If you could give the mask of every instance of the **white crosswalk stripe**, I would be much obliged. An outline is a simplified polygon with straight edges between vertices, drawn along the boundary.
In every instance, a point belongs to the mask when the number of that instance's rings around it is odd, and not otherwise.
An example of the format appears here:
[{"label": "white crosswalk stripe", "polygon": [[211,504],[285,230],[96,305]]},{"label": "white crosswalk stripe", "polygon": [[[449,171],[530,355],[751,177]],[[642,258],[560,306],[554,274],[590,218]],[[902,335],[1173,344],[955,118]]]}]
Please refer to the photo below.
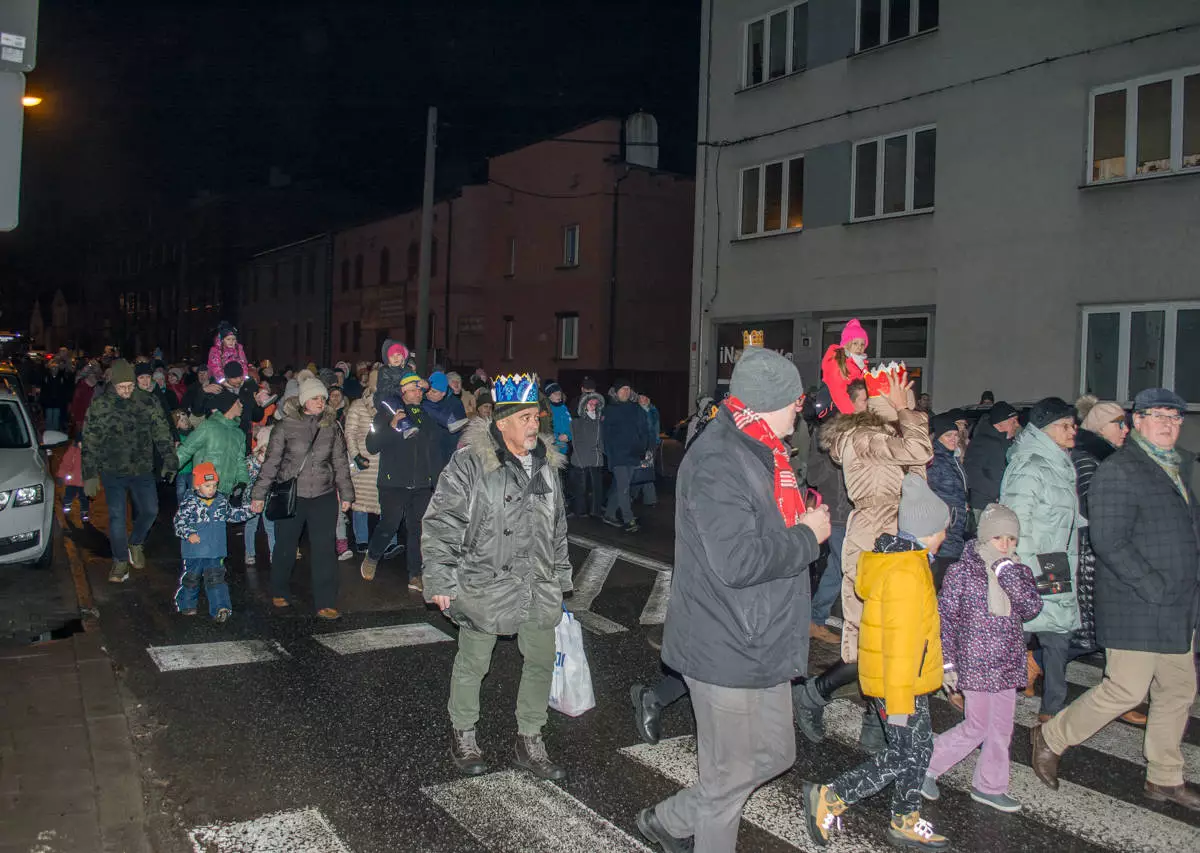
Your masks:
[{"label": "white crosswalk stripe", "polygon": [[152,646],[146,650],[161,672],[217,667],[269,661],[290,657],[283,647],[276,641],[246,640],[167,646]]},{"label": "white crosswalk stripe", "polygon": [[467,832],[492,853],[595,853],[600,850],[615,853],[651,853],[647,847],[553,783],[538,780],[527,773],[509,770],[422,788],[422,792],[445,811]]},{"label": "white crosswalk stripe", "polygon": [[580,611],[572,611],[576,618],[584,629],[594,634],[612,634],[629,631],[625,626],[590,611],[582,610]]},{"label": "white crosswalk stripe", "polygon": [[196,853],[351,853],[351,849],[343,843],[324,816],[316,809],[310,808],[277,813],[238,823],[220,823],[192,829],[187,835]]},{"label": "white crosswalk stripe", "polygon": [[661,572],[656,578],[653,588],[641,613],[639,621],[641,625],[660,625],[664,623],[671,589],[672,572]]},{"label": "white crosswalk stripe", "polygon": [[[1068,664],[1067,671],[1067,679],[1069,683],[1089,688],[1096,686],[1103,680],[1104,670],[1099,667],[1079,661],[1073,661]],[[1193,701],[1189,712],[1189,716],[1200,719],[1200,697]]]},{"label": "white crosswalk stripe", "polygon": [[[1009,794],[1022,803],[1022,815],[1057,830],[1101,846],[1123,851],[1200,850],[1200,829],[1061,778],[1059,791],[1050,791],[1036,777],[1030,767],[1013,761],[1011,766]],[[826,708],[825,723],[827,735],[846,745],[857,746],[861,728],[862,708],[849,700],[836,700]],[[970,792],[976,756],[971,756],[940,778],[939,783],[964,792]]]},{"label": "white crosswalk stripe", "polygon": [[586,611],[590,609],[596,597],[600,592],[618,556],[618,550],[602,547],[596,547],[588,554],[583,566],[576,575],[573,582],[574,589],[571,599],[571,608],[576,611]]},{"label": "white crosswalk stripe", "polygon": [[317,642],[340,655],[347,655],[394,648],[435,643],[453,642],[453,638],[427,622],[415,624],[387,626],[316,635],[313,637]]}]

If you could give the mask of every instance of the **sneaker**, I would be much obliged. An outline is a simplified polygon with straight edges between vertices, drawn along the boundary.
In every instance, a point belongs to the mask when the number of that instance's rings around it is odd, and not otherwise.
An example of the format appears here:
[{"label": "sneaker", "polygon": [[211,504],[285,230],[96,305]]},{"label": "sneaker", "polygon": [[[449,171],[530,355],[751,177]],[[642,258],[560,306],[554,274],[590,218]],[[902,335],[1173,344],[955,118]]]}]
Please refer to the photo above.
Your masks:
[{"label": "sneaker", "polygon": [[251,567],[256,565],[256,557],[253,555],[246,555],[244,561],[244,566]]},{"label": "sneaker", "polygon": [[339,560],[346,559],[342,555],[349,552],[348,540],[344,539],[337,539],[335,542],[335,550]]},{"label": "sneaker", "polygon": [[423,593],[423,581],[422,576],[418,575],[409,580],[408,587],[411,590]]},{"label": "sneaker", "polygon": [[449,422],[447,427],[449,432],[453,434],[458,432],[465,428],[470,423],[469,419],[465,418]]},{"label": "sneaker", "polygon": [[643,742],[653,745],[659,742],[661,735],[661,720],[662,706],[658,703],[656,695],[652,689],[644,685],[635,683],[631,688],[631,699],[633,707],[635,729]]},{"label": "sneaker", "polygon": [[829,833],[834,828],[841,829],[840,815],[848,808],[847,804],[826,786],[805,782],[802,787],[807,828],[811,840],[818,846],[827,846],[829,842]]},{"label": "sneaker", "polygon": [[632,521],[621,528],[624,533],[631,534],[636,533],[640,531],[640,527],[636,521]]},{"label": "sneaker", "polygon": [[406,546],[399,544],[394,545],[390,545],[385,551],[380,560],[389,560],[402,553],[406,550]]},{"label": "sneaker", "polygon": [[193,608],[179,611],[181,616],[197,616],[197,609]]},{"label": "sneaker", "polygon": [[548,780],[557,781],[564,779],[567,771],[550,761],[541,733],[534,735],[517,735],[514,752],[514,764],[518,767],[529,771],[539,778]]},{"label": "sneaker", "polygon": [[604,515],[603,522],[607,525],[613,527],[618,528],[622,527],[622,524],[614,518],[612,519]]},{"label": "sneaker", "polygon": [[654,806],[640,811],[636,818],[636,824],[641,834],[649,841],[656,845],[665,853],[692,853],[694,849],[694,837],[678,838],[672,835],[663,827],[656,814]]},{"label": "sneaker", "polygon": [[347,549],[338,553],[337,557],[338,561],[348,561],[354,559],[355,553],[348,548]]},{"label": "sneaker", "polygon": [[921,818],[919,812],[915,811],[905,815],[893,815],[887,834],[888,841],[892,846],[904,848],[930,850],[940,850],[949,846],[949,839],[935,833],[930,822]]},{"label": "sneaker", "polygon": [[296,552],[296,560],[300,560],[302,557],[302,553],[301,549],[298,548]]},{"label": "sneaker", "polygon": [[145,568],[144,545],[129,545],[128,552],[129,562],[134,568],[141,569]]},{"label": "sneaker", "polygon": [[317,619],[318,618],[325,621],[335,621],[341,618],[340,612],[334,608],[322,608],[316,612]]},{"label": "sneaker", "polygon": [[221,608],[214,617],[214,621],[219,624],[223,624],[228,620],[232,613],[231,609],[225,608]]},{"label": "sneaker", "polygon": [[452,729],[452,738],[450,752],[453,763],[462,772],[470,776],[480,775],[488,770],[482,752],[477,743],[475,729],[465,730]]},{"label": "sneaker", "polygon": [[373,560],[369,556],[365,556],[360,567],[360,573],[364,580],[371,581],[375,578],[378,562]]},{"label": "sneaker", "polygon": [[356,542],[354,546],[354,550],[357,554],[364,555],[368,552],[368,542]]},{"label": "sneaker", "polygon": [[[940,797],[940,792],[935,778],[930,775],[926,775],[920,789],[920,793],[923,798],[929,801],[937,801]],[[975,798],[975,792],[973,789],[971,797]]]},{"label": "sneaker", "polygon": [[[972,800],[1002,812],[1009,813],[1019,812],[1022,807],[1020,802],[1011,797],[1007,793],[995,794],[988,794],[973,788],[970,795]],[[921,792],[924,796],[924,788]]]},{"label": "sneaker", "polygon": [[108,576],[108,580],[113,583],[123,583],[130,577],[129,564],[123,561],[118,562],[114,562]]}]

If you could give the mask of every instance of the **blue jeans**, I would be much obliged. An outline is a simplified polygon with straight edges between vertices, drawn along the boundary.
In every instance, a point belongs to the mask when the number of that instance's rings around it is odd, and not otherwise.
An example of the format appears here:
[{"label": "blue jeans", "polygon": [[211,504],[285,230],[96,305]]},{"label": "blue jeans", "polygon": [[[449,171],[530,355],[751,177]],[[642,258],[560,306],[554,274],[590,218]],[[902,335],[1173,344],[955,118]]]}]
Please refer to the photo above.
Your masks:
[{"label": "blue jeans", "polygon": [[834,602],[839,597],[842,585],[842,553],[846,530],[845,525],[833,525],[828,543],[829,547],[825,568],[812,599],[811,621],[818,625],[824,625],[829,617]]},{"label": "blue jeans", "polygon": [[619,507],[623,523],[627,525],[633,521],[630,482],[636,466],[613,466],[611,470],[613,475],[613,479],[609,492],[605,513],[606,518],[610,521],[617,521],[616,514]]},{"label": "blue jeans", "polygon": [[177,506],[182,503],[188,492],[193,486],[192,481],[191,470],[177,474],[175,481],[175,491],[177,502]]},{"label": "blue jeans", "polygon": [[262,513],[251,517],[246,523],[244,531],[245,555],[252,558],[256,556],[256,535],[260,525],[265,529],[269,548],[268,553],[273,554],[275,542],[275,522],[267,518]]},{"label": "blue jeans", "polygon": [[189,558],[183,560],[183,568],[180,579],[180,584],[175,596],[177,610],[181,612],[197,609],[199,587],[202,577],[209,606],[209,616],[215,618],[221,609],[232,610],[232,606],[228,586],[225,580],[226,571],[223,558]]},{"label": "blue jeans", "polygon": [[44,421],[46,430],[60,430],[62,419],[62,408],[48,408],[44,409]]},{"label": "blue jeans", "polygon": [[[158,511],[158,499],[155,479],[152,475],[120,476],[101,474],[101,481],[104,489],[109,517],[109,539],[114,563],[128,561],[129,545],[141,545],[145,543],[148,533],[156,518]],[[134,513],[132,533],[126,534],[126,496],[132,501]]]},{"label": "blue jeans", "polygon": [[[369,522],[369,513],[358,511],[352,511],[352,527],[356,544],[360,546],[364,546],[368,545],[370,539]],[[389,556],[398,547],[398,535],[394,535],[384,554],[385,557]]]}]

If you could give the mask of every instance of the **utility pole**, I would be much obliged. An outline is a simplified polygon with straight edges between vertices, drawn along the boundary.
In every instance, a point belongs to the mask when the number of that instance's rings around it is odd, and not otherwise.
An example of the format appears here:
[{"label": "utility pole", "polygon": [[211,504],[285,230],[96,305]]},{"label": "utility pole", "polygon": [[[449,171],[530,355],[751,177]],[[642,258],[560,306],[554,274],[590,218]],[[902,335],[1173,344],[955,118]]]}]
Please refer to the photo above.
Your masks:
[{"label": "utility pole", "polygon": [[416,341],[417,372],[424,375],[428,366],[428,354],[430,342],[429,304],[430,300],[431,264],[436,147],[437,143],[437,108],[432,106],[428,110],[420,249]]}]

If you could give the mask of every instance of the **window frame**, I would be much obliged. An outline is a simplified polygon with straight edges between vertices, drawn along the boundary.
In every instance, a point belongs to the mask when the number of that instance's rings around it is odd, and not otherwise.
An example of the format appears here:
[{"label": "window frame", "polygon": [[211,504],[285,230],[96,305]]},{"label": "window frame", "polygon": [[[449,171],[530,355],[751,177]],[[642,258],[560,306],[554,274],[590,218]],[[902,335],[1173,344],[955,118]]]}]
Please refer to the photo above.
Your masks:
[{"label": "window frame", "polygon": [[[936,211],[936,180],[937,166],[936,145],[934,158],[935,196],[932,206],[917,209],[913,208],[915,189],[915,139],[917,134],[930,130],[937,131],[936,122],[904,130],[851,141],[850,188],[849,222],[862,222],[926,214]],[[886,159],[884,145],[886,141],[900,137],[907,137],[905,170],[906,186],[904,211],[883,213],[884,193],[884,176]],[[856,216],[855,201],[857,194],[857,164],[859,147],[873,142],[877,146],[876,155],[875,214],[867,216]]]},{"label": "window frame", "polygon": [[504,361],[514,361],[515,328],[515,318],[512,316],[503,316],[503,353],[502,357]]},{"label": "window frame", "polygon": [[[804,65],[797,67],[795,63],[794,44],[795,10],[801,6],[808,6],[808,0],[800,0],[800,2],[792,2],[742,22],[741,27],[741,40],[742,48],[738,92],[756,88],[780,80],[807,70],[807,57]],[[787,25],[785,37],[785,48],[784,73],[777,77],[769,77],[770,61],[770,22],[773,17],[782,12],[787,12]],[[758,82],[751,82],[749,78],[750,43],[750,31],[752,26],[760,22],[764,25],[763,79]]]},{"label": "window frame", "polygon": [[[1104,185],[1157,178],[1169,175],[1200,174],[1200,165],[1186,167],[1182,164],[1184,135],[1184,82],[1186,78],[1200,74],[1200,65],[1196,65],[1092,88],[1088,95],[1088,125],[1084,182],[1088,186]],[[1140,87],[1170,80],[1172,84],[1171,93],[1170,140],[1170,168],[1165,171],[1137,174],[1137,121],[1138,115],[1137,94]],[[1095,102],[1098,95],[1125,92],[1125,176],[1104,179],[1093,179],[1095,140]]]},{"label": "window frame", "polygon": [[[1129,391],[1129,368],[1131,329],[1131,318],[1133,313],[1163,311],[1163,346],[1162,387],[1174,390],[1175,385],[1178,311],[1200,310],[1200,300],[1168,300],[1136,303],[1096,304],[1081,305],[1080,310],[1079,393],[1086,393],[1088,354],[1088,320],[1091,315],[1118,314],[1118,334],[1116,401],[1127,407],[1133,402]],[[1200,411],[1200,401],[1189,401],[1188,411]]]},{"label": "window frame", "polygon": [[[581,246],[581,227],[579,223],[575,223],[563,227],[562,262],[562,268],[576,268],[580,266]],[[572,257],[569,253],[570,236],[574,233],[574,252]]]},{"label": "window frame", "polygon": [[[557,315],[557,337],[556,356],[557,360],[579,360],[579,313],[564,313]],[[572,349],[568,353],[566,348],[568,323],[574,327],[571,337]]]},{"label": "window frame", "polygon": [[507,269],[505,276],[510,278],[515,276],[516,266],[517,238],[511,235],[508,239],[508,256]]},{"label": "window frame", "polygon": [[888,21],[890,16],[890,8],[892,0],[880,0],[880,43],[866,48],[861,46],[862,24],[862,0],[855,0],[856,15],[855,24],[855,55],[873,51],[936,31],[940,28],[940,3],[939,5],[938,24],[925,30],[918,30],[919,23],[920,7],[925,0],[910,0],[910,33],[905,36],[890,40],[886,38]]},{"label": "window frame", "polygon": [[[803,179],[805,154],[799,153],[738,169],[737,176],[738,208],[736,239],[740,240],[757,238],[803,231],[803,225],[796,227],[788,227],[791,166],[797,160],[801,161],[801,174]],[[781,228],[769,231],[765,230],[766,168],[776,164],[782,164],[781,193]],[[745,179],[745,173],[755,169],[759,170],[757,228],[754,232],[742,232]]]}]

